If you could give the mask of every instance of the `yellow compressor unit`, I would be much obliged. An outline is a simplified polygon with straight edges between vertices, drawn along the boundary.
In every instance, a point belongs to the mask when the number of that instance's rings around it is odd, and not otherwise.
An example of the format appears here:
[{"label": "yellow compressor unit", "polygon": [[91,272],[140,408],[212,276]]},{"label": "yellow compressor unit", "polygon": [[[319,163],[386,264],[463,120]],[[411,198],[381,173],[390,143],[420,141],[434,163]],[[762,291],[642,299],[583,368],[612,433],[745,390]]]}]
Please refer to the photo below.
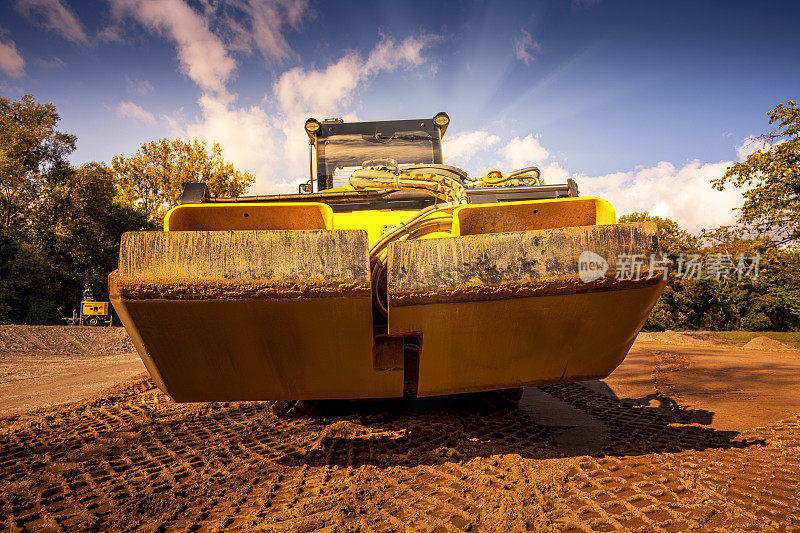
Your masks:
[{"label": "yellow compressor unit", "polygon": [[67,317],[61,318],[69,325],[85,325],[89,326],[112,325],[112,319],[109,308],[109,302],[99,301],[95,300],[93,294],[93,287],[91,283],[85,283],[82,300],[80,303],[80,309],[74,309],[71,317]]}]

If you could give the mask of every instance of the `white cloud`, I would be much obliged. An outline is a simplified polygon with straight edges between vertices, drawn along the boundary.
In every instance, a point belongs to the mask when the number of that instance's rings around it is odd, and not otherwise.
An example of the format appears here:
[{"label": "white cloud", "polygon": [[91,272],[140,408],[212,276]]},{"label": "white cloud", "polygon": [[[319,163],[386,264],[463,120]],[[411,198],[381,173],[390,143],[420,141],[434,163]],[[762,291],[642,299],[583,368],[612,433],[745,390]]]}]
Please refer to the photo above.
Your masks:
[{"label": "white cloud", "polygon": [[443,141],[443,150],[444,160],[449,164],[462,165],[468,162],[477,152],[484,151],[490,147],[500,142],[500,137],[489,133],[484,129],[475,131],[465,132],[446,137]]},{"label": "white cloud", "polygon": [[514,169],[520,169],[530,165],[540,166],[549,156],[549,152],[539,143],[539,137],[530,134],[523,138],[515,137],[500,149],[499,152],[503,157],[509,168]]},{"label": "white cloud", "polygon": [[298,27],[303,18],[311,14],[307,0],[229,0],[215,3],[203,1],[195,9],[182,0],[110,0],[115,24],[132,19],[151,31],[175,43],[181,69],[201,90],[199,116],[187,120],[178,113],[163,117],[175,136],[220,143],[225,157],[239,169],[253,173],[257,180],[251,192],[260,193],[296,190],[297,182],[306,180],[308,172],[307,139],[301,125],[308,115],[355,117],[346,108],[353,96],[378,73],[419,66],[425,62],[421,52],[437,37],[428,35],[408,38],[399,43],[385,35],[366,57],[353,51],[324,68],[307,70],[295,68],[283,73],[266,96],[262,105],[242,106],[237,104],[237,95],[229,92],[228,87],[237,66],[234,54],[258,51],[267,59],[279,60],[294,55],[281,32],[286,27]]},{"label": "white cloud", "polygon": [[297,28],[303,19],[310,12],[307,0],[230,0],[211,6],[210,16],[217,21],[227,35],[229,49],[249,52],[256,48],[265,59],[281,60],[294,55],[282,32],[286,26]]},{"label": "white cloud", "polygon": [[113,14],[120,19],[128,15],[147,28],[175,42],[182,71],[204,91],[208,91],[227,96],[225,85],[230,79],[236,67],[236,63],[230,56],[222,41],[210,30],[206,19],[181,0],[110,0]]},{"label": "white cloud", "polygon": [[97,33],[96,37],[100,42],[109,43],[120,43],[124,42],[123,35],[123,30],[117,25],[111,25],[103,28]]},{"label": "white cloud", "polygon": [[117,115],[121,117],[152,125],[156,123],[156,120],[152,113],[149,112],[132,102],[126,101],[127,102],[122,102],[117,106],[116,111]]},{"label": "white cloud", "polygon": [[[172,135],[185,138],[196,138],[211,143],[219,141],[226,159],[234,163],[237,169],[254,173],[259,181],[254,191],[262,192],[275,187],[275,168],[280,151],[274,137],[282,132],[274,126],[281,118],[270,115],[260,106],[236,106],[236,95],[228,91],[227,84],[232,79],[237,65],[232,52],[250,51],[255,46],[266,56],[281,59],[291,52],[279,31],[284,24],[298,25],[308,5],[304,0],[276,0],[269,2],[250,0],[236,0],[215,4],[202,2],[200,12],[181,0],[109,0],[117,23],[130,18],[152,31],[175,43],[181,70],[203,91],[198,102],[201,114],[192,121],[178,116],[163,116],[172,129]],[[128,81],[130,89],[141,94],[153,89],[149,82]],[[244,22],[240,28],[230,26],[237,19],[231,15],[236,12]],[[214,33],[213,28],[229,34],[227,40]],[[124,112],[133,115],[137,110],[127,105]],[[249,36],[246,42],[237,41],[245,33]],[[141,119],[147,120],[146,115],[138,113]]]},{"label": "white cloud", "polygon": [[49,60],[42,59],[40,58],[35,61],[44,68],[62,68],[66,66],[63,60],[58,57],[54,57]]},{"label": "white cloud", "polygon": [[[184,126],[175,133],[188,138],[195,138],[205,141],[210,145],[214,142],[220,142],[225,160],[233,162],[237,169],[253,173],[260,180],[256,192],[264,192],[264,177],[272,178],[277,156],[275,139],[275,130],[272,125],[273,119],[260,106],[237,107],[231,103],[212,95],[203,95],[199,101],[203,116],[197,121]],[[302,131],[302,123],[297,127]]]},{"label": "white cloud", "polygon": [[710,229],[723,225],[733,224],[737,217],[735,208],[741,207],[743,201],[741,190],[730,187],[720,192],[711,187],[710,180],[722,176],[732,162],[704,163],[694,160],[679,168],[668,162],[661,162],[654,166],[638,168],[632,171],[614,173],[596,177],[574,176],[579,185],[582,196],[598,196],[611,202],[619,216],[636,211],[673,219],[684,229],[692,233],[698,233],[702,228]]},{"label": "white cloud", "polygon": [[0,40],[0,72],[12,78],[21,78],[25,73],[24,67],[26,63],[17,50],[14,42],[10,40],[4,41]]},{"label": "white cloud", "polygon": [[742,190],[731,187],[719,192],[711,186],[710,181],[723,175],[733,161],[706,163],[695,160],[679,167],[667,162],[662,162],[650,167],[638,167],[632,170],[591,177],[581,173],[572,173],[561,165],[541,143],[538,135],[530,134],[522,138],[516,136],[498,148],[496,154],[501,159],[491,165],[506,172],[533,165],[539,167],[545,182],[551,184],[564,183],[571,178],[577,182],[582,196],[595,196],[608,200],[615,209],[618,217],[633,212],[645,212],[674,220],[684,229],[692,233],[699,233],[703,228],[710,229],[735,223],[738,214],[735,210],[743,204]]},{"label": "white cloud", "polygon": [[301,67],[294,68],[282,74],[273,87],[273,91],[282,109],[286,112],[297,111],[303,109],[318,109],[325,114],[336,108],[339,104],[346,103],[358,85],[359,72],[363,67],[363,62],[357,54],[351,53],[323,69],[306,71]]},{"label": "white cloud", "polygon": [[542,52],[542,46],[538,41],[534,40],[531,34],[527,31],[523,29],[518,37],[514,38],[514,49],[517,59],[528,65],[536,58],[535,54]]},{"label": "white cloud", "polygon": [[129,91],[139,95],[144,95],[148,93],[153,91],[153,87],[151,83],[147,80],[143,80],[133,79],[127,76],[125,76],[126,83]]},{"label": "white cloud", "polygon": [[364,86],[376,75],[382,72],[391,72],[403,67],[409,68],[421,65],[425,60],[422,55],[422,50],[435,40],[436,36],[422,35],[417,37],[410,36],[398,44],[390,37],[383,37],[366,59],[356,52],[348,53],[335,63],[329,65],[323,69],[306,70],[301,67],[294,68],[284,73],[274,85],[273,90],[284,113],[295,113],[301,110],[310,110],[328,115],[350,101],[357,88]]},{"label": "white cloud", "polygon": [[89,40],[83,26],[75,13],[60,0],[17,0],[17,9],[21,14],[48,29],[60,34],[64,39],[81,44],[87,44]]},{"label": "white cloud", "polygon": [[[557,162],[553,161],[542,165],[538,165],[541,172],[542,179],[549,184],[562,184],[567,183],[567,180],[571,177],[570,173]],[[514,168],[516,171],[518,168]]]},{"label": "white cloud", "polygon": [[[356,120],[355,114],[346,110],[352,98],[379,73],[396,71],[401,68],[414,68],[428,62],[421,52],[438,38],[430,35],[408,37],[398,44],[392,37],[383,36],[366,58],[356,52],[348,53],[335,62],[323,68],[307,70],[298,67],[285,72],[273,86],[273,93],[279,105],[278,115],[274,122],[283,136],[281,159],[287,175],[297,179],[288,181],[296,191],[296,182],[307,179],[308,171],[308,153],[307,138],[302,128],[303,121],[309,116],[339,116],[349,120]],[[266,185],[260,180],[254,189],[263,190]]]},{"label": "white cloud", "polygon": [[776,146],[786,141],[784,140],[780,140],[774,143],[770,143],[761,139],[749,135],[749,137],[745,138],[740,145],[736,147],[737,156],[739,161],[743,161],[750,155],[759,151],[767,151]]},{"label": "white cloud", "polygon": [[408,37],[398,44],[390,37],[384,36],[370,53],[365,65],[366,74],[374,75],[382,71],[390,72],[402,67],[421,66],[426,60],[422,55],[422,50],[438,39],[437,35],[423,34],[416,37],[412,36]]},{"label": "white cloud", "polygon": [[[302,129],[303,120],[308,116],[343,116],[350,121],[356,118],[349,106],[358,93],[379,74],[406,68],[416,68],[428,62],[423,51],[437,38],[433,36],[409,37],[400,42],[384,35],[367,55],[352,50],[333,63],[310,69],[292,68],[280,76],[265,99],[274,101],[274,107],[237,105],[236,98],[227,88],[237,66],[231,53],[255,47],[264,55],[277,60],[291,54],[280,39],[261,38],[260,44],[226,41],[213,32],[209,17],[222,16],[205,2],[205,13],[196,11],[181,0],[110,0],[118,20],[129,17],[175,43],[182,70],[202,89],[199,117],[188,121],[181,117],[167,117],[175,135],[220,143],[226,158],[239,169],[255,173],[257,180],[252,193],[294,192],[298,182],[307,179],[307,139]],[[731,223],[735,218],[732,208],[741,205],[741,195],[737,190],[714,191],[708,181],[722,174],[729,163],[702,164],[693,161],[679,169],[666,162],[653,167],[595,177],[577,175],[583,194],[603,196],[614,204],[619,214],[637,210],[672,218],[689,231]],[[445,145],[448,161],[468,160],[473,153],[485,152],[487,147],[500,145],[497,151],[503,170],[538,165],[548,183],[565,182],[570,176],[570,172],[553,159],[535,134],[513,138],[502,144],[499,136],[480,130],[449,137]],[[280,29],[282,24],[294,24],[286,7],[262,15],[267,26]],[[153,115],[130,102],[123,102],[117,112],[137,120],[154,121]],[[247,0],[231,0],[242,9],[257,9]],[[270,22],[269,17],[281,11],[287,23]],[[306,13],[305,2],[299,2],[296,13]]]}]

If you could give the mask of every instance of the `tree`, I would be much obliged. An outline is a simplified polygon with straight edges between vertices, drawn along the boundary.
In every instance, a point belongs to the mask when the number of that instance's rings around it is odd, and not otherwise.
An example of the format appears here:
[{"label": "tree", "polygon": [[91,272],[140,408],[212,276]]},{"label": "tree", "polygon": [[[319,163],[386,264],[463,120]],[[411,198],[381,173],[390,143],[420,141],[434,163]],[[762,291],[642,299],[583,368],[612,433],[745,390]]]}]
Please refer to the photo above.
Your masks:
[{"label": "tree", "polygon": [[47,258],[20,233],[0,228],[0,323],[52,323],[58,320],[58,298],[51,290],[56,286],[54,272]]},{"label": "tree", "polygon": [[677,222],[670,219],[639,212],[635,212],[621,216],[618,221],[620,223],[651,221],[655,223],[659,229],[661,249],[663,254],[672,256],[676,256],[681,253],[686,253],[697,249],[699,245],[698,239],[680,228]]},{"label": "tree", "polygon": [[73,305],[85,282],[93,282],[101,295],[106,290],[108,274],[117,267],[121,237],[124,232],[157,228],[149,221],[146,213],[127,204],[118,197],[113,170],[101,163],[93,162],[71,170],[49,185],[44,198],[33,215],[31,223],[36,245],[47,257],[59,280],[55,287],[49,289],[56,293],[61,309]]},{"label": "tree", "polygon": [[218,196],[234,197],[243,194],[255,179],[251,174],[235,170],[233,164],[225,162],[222,157],[222,151],[218,143],[214,143],[209,153],[205,144],[196,140],[189,142],[178,140],[169,141],[167,138],[142,144],[138,152],[129,158],[119,155],[113,157],[112,162],[121,196],[125,201],[144,210],[153,220],[160,221],[168,210],[178,204],[184,183],[199,182],[206,182],[211,193]]},{"label": "tree", "polygon": [[31,95],[25,95],[18,102],[0,96],[0,228],[8,229],[23,224],[25,219],[25,212],[31,209],[40,198],[47,179],[70,168],[65,158],[75,149],[76,136],[56,131],[56,124],[60,120],[53,103],[38,104]]},{"label": "tree", "polygon": [[[671,267],[668,283],[648,318],[644,328],[650,330],[679,329],[691,329],[695,315],[694,308],[696,301],[696,291],[690,291],[683,280],[678,280],[675,275],[675,269]],[[659,237],[662,253],[665,257],[675,261],[680,254],[696,253],[699,247],[698,238],[681,229],[678,223],[670,219],[656,216],[641,212],[635,212],[619,217],[618,223],[653,221],[659,229]]]},{"label": "tree", "polygon": [[752,257],[758,255],[760,267],[757,280],[748,279],[741,283],[724,283],[720,285],[721,292],[725,294],[729,311],[734,318],[734,325],[725,329],[770,330],[776,331],[795,330],[800,326],[800,279],[796,276],[800,265],[800,253],[780,246],[775,241],[764,235],[752,238],[746,236],[747,232],[743,228],[723,226],[712,231],[704,231],[701,237],[708,253],[721,253],[735,260],[740,255]]},{"label": "tree", "polygon": [[741,210],[740,222],[750,226],[758,233],[768,233],[781,244],[800,241],[800,107],[792,100],[777,106],[768,113],[770,124],[778,124],[774,131],[758,137],[764,144],[764,148],[748,156],[746,160],[729,167],[723,176],[710,182],[721,191],[729,182],[738,188],[745,185],[753,187],[744,193],[745,201]]},{"label": "tree", "polygon": [[[675,221],[642,213],[633,213],[619,218],[619,222],[654,221],[659,228],[662,252],[672,260],[669,278],[662,294],[644,325],[645,330],[693,330],[729,330],[733,329],[785,331],[800,329],[800,281],[796,274],[800,266],[800,252],[784,249],[766,234],[751,238],[743,226],[724,226],[695,236],[683,231]],[[752,274],[739,276],[735,270],[740,258],[752,266],[755,257],[759,258],[760,269],[757,277]],[[681,263],[693,258],[703,266],[698,276],[688,276],[680,272]],[[716,276],[710,268],[715,257],[727,265],[723,274]]]}]

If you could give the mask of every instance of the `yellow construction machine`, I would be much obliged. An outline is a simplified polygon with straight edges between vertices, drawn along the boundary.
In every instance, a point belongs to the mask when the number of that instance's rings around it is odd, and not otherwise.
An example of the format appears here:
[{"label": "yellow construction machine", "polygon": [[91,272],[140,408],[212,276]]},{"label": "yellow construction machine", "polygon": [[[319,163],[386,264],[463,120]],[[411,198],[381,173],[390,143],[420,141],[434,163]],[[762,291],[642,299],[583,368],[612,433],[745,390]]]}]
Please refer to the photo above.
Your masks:
[{"label": "yellow construction machine", "polygon": [[607,377],[623,360],[663,288],[665,276],[656,226],[652,223],[616,224],[613,206],[599,198],[579,197],[576,183],[544,184],[536,167],[507,173],[492,170],[473,180],[457,168],[443,164],[441,140],[450,121],[445,112],[428,119],[371,122],[305,121],[311,164],[309,181],[299,185],[299,193],[230,198],[211,197],[203,183],[186,184],[181,204],[167,213],[163,232],[134,232],[123,235],[118,269],[109,277],[111,300],[155,383],[175,401],[277,400],[288,411],[308,400],[430,396],[499,390],[515,392],[519,387]]},{"label": "yellow construction machine", "polygon": [[92,283],[86,283],[84,286],[83,296],[80,305],[80,310],[74,309],[71,317],[63,317],[62,319],[68,325],[91,326],[112,325],[113,319],[109,311],[109,302],[96,300],[93,295],[94,288]]}]

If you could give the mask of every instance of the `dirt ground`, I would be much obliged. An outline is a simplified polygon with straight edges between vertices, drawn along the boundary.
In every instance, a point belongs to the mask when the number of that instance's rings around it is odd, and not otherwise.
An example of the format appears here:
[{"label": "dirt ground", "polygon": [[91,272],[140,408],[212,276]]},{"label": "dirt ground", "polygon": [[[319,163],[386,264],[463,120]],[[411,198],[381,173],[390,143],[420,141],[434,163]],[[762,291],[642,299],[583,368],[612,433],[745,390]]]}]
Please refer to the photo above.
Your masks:
[{"label": "dirt ground", "polygon": [[[745,348],[694,339],[677,333],[641,335],[624,364],[606,380],[528,388],[517,410],[488,412],[466,397],[396,402],[334,403],[324,417],[291,422],[275,418],[264,403],[173,404],[142,374],[74,403],[11,415],[0,420],[0,517],[2,528],[15,531],[73,530],[152,531],[177,530],[362,531],[489,531],[552,530],[567,531],[800,530],[800,352],[762,342]],[[68,364],[80,357],[125,372],[110,359],[131,354],[125,338],[79,340],[79,335],[100,334],[60,329],[11,332],[34,341],[5,340],[9,330],[0,330],[0,367],[13,387],[0,388],[0,404],[8,412],[47,401],[7,398],[8,390],[47,386],[89,369]],[[86,386],[98,386],[114,377],[100,373],[85,378]],[[27,370],[28,382],[17,380]]]},{"label": "dirt ground", "polygon": [[28,326],[0,325],[0,417],[79,400],[92,395],[109,386],[125,380],[144,371],[144,366],[123,328],[102,328],[59,326]]}]

